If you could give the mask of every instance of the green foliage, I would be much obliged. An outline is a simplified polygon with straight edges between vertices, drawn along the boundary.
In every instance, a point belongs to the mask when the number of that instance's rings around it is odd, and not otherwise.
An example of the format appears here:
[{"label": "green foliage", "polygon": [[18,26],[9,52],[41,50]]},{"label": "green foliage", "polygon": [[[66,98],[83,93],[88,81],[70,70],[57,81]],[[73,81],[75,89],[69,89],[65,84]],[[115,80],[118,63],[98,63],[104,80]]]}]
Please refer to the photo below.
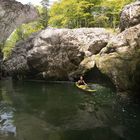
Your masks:
[{"label": "green foliage", "polygon": [[112,28],[116,28],[119,24],[119,19],[120,13],[122,9],[125,5],[130,3],[136,0],[105,0],[107,1],[102,1],[102,4],[101,2],[100,7],[102,7],[105,9],[103,10],[104,16],[108,17],[109,21],[108,19],[108,27],[110,26]]},{"label": "green foliage", "polygon": [[89,26],[90,20],[92,20],[91,8],[92,8],[94,4],[85,0],[62,0],[62,1],[54,3],[54,4],[51,8],[49,14],[50,14],[49,25],[55,27],[64,27],[73,28]]},{"label": "green foliage", "polygon": [[38,9],[40,16],[40,18],[36,21],[28,24],[24,24],[15,30],[11,35],[6,41],[5,43],[0,44],[0,47],[3,48],[4,57],[8,57],[10,55],[11,51],[11,50],[15,45],[17,41],[26,39],[28,37],[33,33],[47,27],[48,25],[52,27],[63,28],[70,28],[91,27],[99,27],[114,28],[118,27],[119,23],[119,14],[122,8],[125,5],[131,2],[136,1],[134,0],[58,0],[60,1],[54,3],[52,7],[49,10],[49,14],[48,11],[48,0],[42,0],[42,6],[37,6],[36,8]]},{"label": "green foliage", "polygon": [[4,54],[4,58],[7,58],[10,54],[12,49],[18,41],[23,40],[29,37],[31,34],[36,32],[44,28],[45,27],[41,26],[43,25],[37,22],[31,22],[33,23],[25,24],[21,25],[20,27],[16,29],[6,41],[4,45],[3,50],[2,50]]},{"label": "green foliage", "polygon": [[49,12],[50,16],[49,21],[49,25],[53,27],[57,27],[62,28],[64,27],[69,28],[88,27],[101,27],[116,28],[119,24],[119,14],[123,6],[131,2],[136,1],[134,0],[60,0],[59,2],[55,2],[53,6],[51,8]]},{"label": "green foliage", "polygon": [[48,19],[49,17],[48,12],[48,8],[44,6],[36,6],[37,9],[39,13],[40,17],[38,20],[38,24],[39,22],[44,28],[48,26]]}]

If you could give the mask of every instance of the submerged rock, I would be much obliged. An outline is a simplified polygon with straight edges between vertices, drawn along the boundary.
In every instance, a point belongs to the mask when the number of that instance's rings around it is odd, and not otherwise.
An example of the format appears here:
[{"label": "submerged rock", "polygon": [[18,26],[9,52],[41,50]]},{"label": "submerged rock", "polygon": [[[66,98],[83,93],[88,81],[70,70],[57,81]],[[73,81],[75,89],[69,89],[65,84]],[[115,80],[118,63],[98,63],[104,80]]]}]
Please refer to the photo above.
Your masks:
[{"label": "submerged rock", "polygon": [[0,43],[3,43],[16,28],[23,23],[26,23],[31,21],[37,18],[38,17],[38,13],[36,9],[34,7],[27,5],[22,5],[21,3],[14,0],[0,0],[0,37],[1,35],[0,39]]},{"label": "submerged rock", "polygon": [[136,25],[140,23],[140,1],[137,1],[137,2],[130,4],[124,7],[121,13],[120,22],[120,27],[121,31],[125,30],[125,29]]},{"label": "submerged rock", "polygon": [[31,37],[25,41],[18,43],[15,48],[14,48],[11,56],[5,63],[5,69],[6,71],[15,75],[17,74],[26,75],[26,76],[30,73],[34,75],[34,76],[38,74],[43,72],[43,77],[48,78],[60,79],[61,80],[68,79],[82,72],[78,72],[81,61],[85,58],[84,57],[90,56],[99,52],[102,48],[106,46],[110,37],[110,33],[105,30],[106,29],[98,28],[83,28],[79,29],[46,29]]}]

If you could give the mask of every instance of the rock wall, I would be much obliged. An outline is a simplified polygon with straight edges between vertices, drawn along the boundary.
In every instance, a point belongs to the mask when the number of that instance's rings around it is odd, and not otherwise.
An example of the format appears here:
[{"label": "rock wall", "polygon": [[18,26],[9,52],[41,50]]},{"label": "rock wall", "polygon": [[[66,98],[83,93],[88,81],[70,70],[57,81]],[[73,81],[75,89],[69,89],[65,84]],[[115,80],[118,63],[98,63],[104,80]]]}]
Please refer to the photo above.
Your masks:
[{"label": "rock wall", "polygon": [[79,66],[84,57],[91,56],[91,55],[99,53],[99,52],[102,48],[106,46],[110,37],[110,34],[105,29],[99,28],[83,28],[81,29],[46,29],[40,32],[36,35],[31,36],[29,39],[16,45],[16,46],[13,51],[11,56],[5,63],[5,70],[15,75],[29,75],[29,73],[37,75],[37,74],[42,73],[45,78],[51,78],[63,80],[66,79],[70,79],[77,75],[78,73],[80,74],[79,70]]},{"label": "rock wall", "polygon": [[98,69],[103,73],[109,77],[120,91],[132,90],[133,91],[139,91],[140,89],[140,85],[139,87],[140,81],[140,0],[136,2],[128,5],[124,7],[121,13],[120,22],[120,28],[122,32],[117,35],[110,40],[106,47],[101,50],[99,54],[94,57],[94,60]]},{"label": "rock wall", "polygon": [[95,58],[96,64],[98,68],[101,72],[105,74],[111,79],[118,89],[122,91],[127,90],[135,90],[139,88],[140,80],[140,24],[125,30],[125,31],[119,34],[111,40],[105,48],[101,50],[100,54],[98,54]]},{"label": "rock wall", "polygon": [[14,0],[0,0],[0,43],[3,43],[16,28],[23,23],[26,23],[31,21],[37,18],[38,17],[38,13],[34,7],[27,5],[22,5],[21,3]]},{"label": "rock wall", "polygon": [[121,13],[120,20],[120,27],[121,31],[122,31],[128,28],[136,25],[140,23],[140,1],[137,1],[137,2],[127,5],[124,7]]}]

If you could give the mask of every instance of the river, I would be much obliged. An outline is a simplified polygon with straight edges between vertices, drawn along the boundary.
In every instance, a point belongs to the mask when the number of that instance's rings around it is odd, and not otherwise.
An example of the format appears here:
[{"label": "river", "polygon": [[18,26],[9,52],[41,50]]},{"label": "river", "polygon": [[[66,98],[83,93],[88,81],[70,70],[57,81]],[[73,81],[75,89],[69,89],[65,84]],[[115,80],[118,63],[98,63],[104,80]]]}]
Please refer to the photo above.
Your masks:
[{"label": "river", "polygon": [[72,83],[47,83],[43,82],[23,81],[2,80],[0,83],[0,140],[140,140],[140,105],[136,101],[126,100],[121,100],[116,94],[114,89],[105,85],[95,84],[91,85],[98,91],[91,94],[83,91],[79,89]]}]

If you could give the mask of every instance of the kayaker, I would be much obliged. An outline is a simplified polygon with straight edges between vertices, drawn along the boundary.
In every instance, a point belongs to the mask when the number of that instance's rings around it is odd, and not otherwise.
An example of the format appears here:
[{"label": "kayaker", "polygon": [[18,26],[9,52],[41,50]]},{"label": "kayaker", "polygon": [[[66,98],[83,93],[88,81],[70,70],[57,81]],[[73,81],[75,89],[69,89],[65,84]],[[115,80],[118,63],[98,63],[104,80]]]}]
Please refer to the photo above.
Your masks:
[{"label": "kayaker", "polygon": [[85,82],[82,75],[81,77],[80,75],[80,80],[78,80],[77,84],[80,85],[87,85]]}]

